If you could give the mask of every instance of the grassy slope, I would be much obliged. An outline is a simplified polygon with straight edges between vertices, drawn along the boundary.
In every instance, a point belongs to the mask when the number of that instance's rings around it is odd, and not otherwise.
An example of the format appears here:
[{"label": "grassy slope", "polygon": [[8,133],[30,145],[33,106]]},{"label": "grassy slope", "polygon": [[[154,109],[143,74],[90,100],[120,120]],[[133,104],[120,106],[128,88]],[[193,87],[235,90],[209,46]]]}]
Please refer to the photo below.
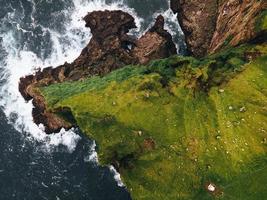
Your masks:
[{"label": "grassy slope", "polygon": [[[216,198],[227,199],[267,199],[267,153],[267,48],[262,46],[253,47],[249,46],[243,46],[199,61],[192,58],[176,57],[154,62],[149,66],[132,66],[116,71],[105,77],[96,77],[80,82],[59,84],[40,89],[52,110],[62,107],[70,108],[80,128],[90,137],[96,140],[101,164],[108,164],[112,163],[120,167],[120,172],[124,182],[132,195],[133,199],[211,199]],[[246,61],[244,52],[262,52],[263,56],[251,62]],[[216,184],[216,192],[208,193],[204,186],[210,183]]]}]

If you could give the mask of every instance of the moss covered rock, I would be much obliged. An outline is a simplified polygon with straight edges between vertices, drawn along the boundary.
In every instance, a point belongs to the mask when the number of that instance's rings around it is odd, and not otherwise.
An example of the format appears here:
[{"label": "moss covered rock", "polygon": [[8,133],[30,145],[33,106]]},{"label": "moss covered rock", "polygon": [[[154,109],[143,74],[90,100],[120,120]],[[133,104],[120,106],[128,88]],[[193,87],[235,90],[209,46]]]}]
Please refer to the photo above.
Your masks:
[{"label": "moss covered rock", "polygon": [[80,127],[82,131],[97,142],[99,160],[102,165],[114,165],[122,176],[123,181],[134,199],[140,200],[177,199],[267,199],[267,193],[267,77],[267,44],[261,45],[244,45],[238,48],[229,49],[218,54],[210,56],[200,60],[190,57],[173,56],[167,59],[155,61],[147,66],[129,66],[102,77],[95,77],[82,81],[56,84],[40,89],[48,104],[50,110]]}]

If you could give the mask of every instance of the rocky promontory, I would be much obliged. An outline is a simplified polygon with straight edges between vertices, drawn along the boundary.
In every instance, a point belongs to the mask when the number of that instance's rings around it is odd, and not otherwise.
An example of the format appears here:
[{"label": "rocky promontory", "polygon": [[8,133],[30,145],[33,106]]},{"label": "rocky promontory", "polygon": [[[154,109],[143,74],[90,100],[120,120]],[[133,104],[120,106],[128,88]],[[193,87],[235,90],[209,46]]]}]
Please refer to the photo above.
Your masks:
[{"label": "rocky promontory", "polygon": [[92,37],[89,43],[82,51],[79,57],[72,63],[66,63],[55,68],[49,67],[32,75],[20,78],[19,90],[26,101],[33,99],[34,108],[33,113],[34,122],[38,124],[44,124],[47,133],[57,132],[62,128],[69,129],[72,125],[48,110],[44,99],[40,93],[36,88],[66,81],[75,81],[82,80],[91,76],[98,75],[102,76],[112,71],[130,64],[145,64],[155,59],[166,58],[177,53],[176,47],[172,40],[172,36],[164,29],[164,19],[161,15],[157,17],[155,24],[140,38],[136,38],[132,35],[129,35],[129,31],[136,27],[133,17],[129,14],[122,11],[95,11],[84,17],[87,27],[91,28]]}]

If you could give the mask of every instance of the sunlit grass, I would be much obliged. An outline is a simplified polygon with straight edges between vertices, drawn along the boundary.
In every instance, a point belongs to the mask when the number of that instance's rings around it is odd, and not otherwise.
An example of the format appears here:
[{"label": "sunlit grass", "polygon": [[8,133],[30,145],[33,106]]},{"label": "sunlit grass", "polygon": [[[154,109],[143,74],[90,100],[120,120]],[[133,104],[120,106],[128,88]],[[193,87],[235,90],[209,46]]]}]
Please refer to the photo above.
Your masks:
[{"label": "sunlit grass", "polygon": [[[78,125],[85,134],[96,140],[98,147],[98,155],[101,164],[113,164],[119,167],[123,180],[134,199],[172,199],[212,199],[216,198],[229,199],[267,199],[266,187],[267,183],[267,162],[266,158],[267,144],[267,67],[266,45],[258,46],[245,45],[235,49],[229,49],[222,53],[199,60],[189,57],[174,56],[170,58],[156,61],[147,66],[130,66],[116,71],[104,77],[93,77],[83,81],[57,84],[41,89],[51,110],[66,107],[70,108]],[[207,183],[212,183],[216,185],[215,193],[210,193],[204,188]],[[259,52],[263,55],[250,61],[245,54]]]}]

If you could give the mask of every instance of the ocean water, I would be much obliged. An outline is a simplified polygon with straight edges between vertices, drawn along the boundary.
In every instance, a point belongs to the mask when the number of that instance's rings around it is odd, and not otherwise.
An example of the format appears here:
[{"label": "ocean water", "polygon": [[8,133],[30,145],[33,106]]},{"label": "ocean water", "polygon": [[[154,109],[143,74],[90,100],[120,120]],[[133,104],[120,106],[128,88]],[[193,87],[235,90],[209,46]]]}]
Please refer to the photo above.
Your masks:
[{"label": "ocean water", "polygon": [[85,137],[79,130],[75,129],[68,131],[63,130],[56,134],[46,135],[43,131],[43,127],[34,124],[31,115],[32,103],[24,101],[18,91],[18,82],[20,77],[32,73],[38,67],[56,66],[62,64],[66,61],[70,62],[79,55],[82,49],[88,42],[91,36],[89,29],[85,28],[82,19],[87,13],[96,10],[110,10],[119,9],[129,12],[135,17],[138,28],[131,33],[140,36],[151,24],[158,14],[162,14],[167,20],[166,27],[173,35],[180,53],[184,53],[185,49],[183,41],[183,36],[175,16],[169,8],[168,0],[0,0],[0,200],[113,200],[125,200],[132,199],[120,179],[120,175],[116,172],[112,166],[102,167],[98,166],[95,148],[95,142]]}]

